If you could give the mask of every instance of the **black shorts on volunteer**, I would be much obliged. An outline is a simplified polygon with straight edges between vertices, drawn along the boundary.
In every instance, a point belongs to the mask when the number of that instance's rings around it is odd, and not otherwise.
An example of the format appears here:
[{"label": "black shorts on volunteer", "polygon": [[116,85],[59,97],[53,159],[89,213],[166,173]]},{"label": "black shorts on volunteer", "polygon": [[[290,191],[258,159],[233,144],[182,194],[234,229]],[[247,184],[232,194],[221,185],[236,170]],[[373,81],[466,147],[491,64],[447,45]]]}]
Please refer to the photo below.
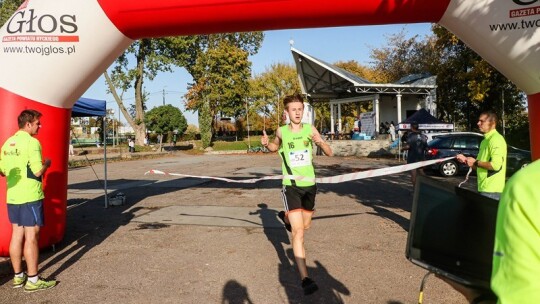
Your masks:
[{"label": "black shorts on volunteer", "polygon": [[37,201],[21,204],[7,204],[8,208],[8,216],[11,223],[26,227],[40,226],[44,226],[43,207],[43,203],[42,199]]},{"label": "black shorts on volunteer", "polygon": [[282,189],[282,196],[284,207],[286,212],[292,212],[290,211],[300,210],[312,212],[315,211],[315,198],[317,190],[317,186],[316,185],[305,187],[300,187],[294,186],[284,185]]}]

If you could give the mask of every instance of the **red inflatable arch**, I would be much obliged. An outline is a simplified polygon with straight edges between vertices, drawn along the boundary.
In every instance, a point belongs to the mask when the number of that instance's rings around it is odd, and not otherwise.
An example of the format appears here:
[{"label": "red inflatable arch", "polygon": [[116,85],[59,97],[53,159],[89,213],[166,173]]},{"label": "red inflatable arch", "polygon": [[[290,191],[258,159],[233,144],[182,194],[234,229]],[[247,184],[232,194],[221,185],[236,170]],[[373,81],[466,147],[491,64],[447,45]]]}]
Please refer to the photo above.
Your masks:
[{"label": "red inflatable arch", "polygon": [[[540,158],[540,31],[540,0],[350,0],[324,1],[320,0],[248,1],[226,0],[27,0],[1,29],[0,56],[0,98],[2,106],[0,114],[0,141],[4,142],[17,128],[16,117],[25,108],[37,109],[44,114],[42,121],[43,126],[38,136],[43,146],[43,155],[52,159],[52,166],[45,177],[45,214],[46,224],[42,230],[40,248],[60,242],[65,230],[67,187],[67,166],[70,114],[73,104],[113,61],[136,39],[147,37],[277,29],[402,23],[435,22],[448,28],[528,94],[529,113],[533,159]],[[7,256],[11,229],[5,207],[5,181],[0,183],[0,255]]]}]

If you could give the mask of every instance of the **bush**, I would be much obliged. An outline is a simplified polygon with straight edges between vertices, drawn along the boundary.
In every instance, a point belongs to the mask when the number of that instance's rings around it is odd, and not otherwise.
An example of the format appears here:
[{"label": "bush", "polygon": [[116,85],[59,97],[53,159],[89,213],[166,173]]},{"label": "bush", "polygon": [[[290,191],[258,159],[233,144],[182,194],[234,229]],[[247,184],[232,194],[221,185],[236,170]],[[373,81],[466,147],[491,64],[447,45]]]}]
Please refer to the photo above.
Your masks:
[{"label": "bush", "polygon": [[187,129],[183,135],[182,138],[183,141],[199,140],[200,138],[200,136],[199,131],[197,127],[193,125],[188,125]]}]

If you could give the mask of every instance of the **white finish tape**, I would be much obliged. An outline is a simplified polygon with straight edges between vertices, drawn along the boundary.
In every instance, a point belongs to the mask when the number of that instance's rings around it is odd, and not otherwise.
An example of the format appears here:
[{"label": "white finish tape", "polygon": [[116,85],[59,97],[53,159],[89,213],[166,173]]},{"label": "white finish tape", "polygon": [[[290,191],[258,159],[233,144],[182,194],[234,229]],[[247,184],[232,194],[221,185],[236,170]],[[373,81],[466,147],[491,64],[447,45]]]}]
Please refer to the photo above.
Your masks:
[{"label": "white finish tape", "polygon": [[313,181],[320,184],[330,184],[341,183],[356,180],[393,174],[400,173],[443,162],[456,157],[448,157],[448,158],[424,161],[408,164],[364,171],[328,177],[314,178],[306,177],[302,176],[284,175],[267,176],[262,178],[237,180],[226,178],[210,176],[203,176],[174,173],[170,173],[158,170],[151,170],[146,172],[145,175],[150,174],[155,174],[173,176],[177,176],[195,178],[216,180],[234,183],[254,183],[266,180],[274,180],[289,179],[307,181]]}]

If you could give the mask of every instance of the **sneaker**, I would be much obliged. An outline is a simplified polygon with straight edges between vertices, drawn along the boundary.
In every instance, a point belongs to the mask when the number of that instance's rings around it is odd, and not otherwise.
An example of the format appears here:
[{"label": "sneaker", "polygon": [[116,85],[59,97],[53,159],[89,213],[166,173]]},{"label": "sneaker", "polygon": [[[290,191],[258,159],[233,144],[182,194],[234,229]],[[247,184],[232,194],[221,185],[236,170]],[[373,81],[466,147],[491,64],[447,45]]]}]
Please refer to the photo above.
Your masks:
[{"label": "sneaker", "polygon": [[318,290],[318,286],[317,285],[313,280],[308,277],[305,277],[302,281],[302,287],[304,291],[304,295],[308,295],[312,294]]},{"label": "sneaker", "polygon": [[33,283],[29,280],[28,279],[24,287],[24,291],[27,292],[32,292],[53,288],[57,284],[56,280],[45,280],[39,277],[37,283]]},{"label": "sneaker", "polygon": [[26,282],[27,278],[27,276],[24,272],[22,277],[14,276],[13,281],[13,288],[19,288],[24,286]]},{"label": "sneaker", "polygon": [[285,222],[285,213],[284,211],[280,211],[278,214],[278,216],[284,224],[286,229],[290,232],[291,232],[291,225]]}]

